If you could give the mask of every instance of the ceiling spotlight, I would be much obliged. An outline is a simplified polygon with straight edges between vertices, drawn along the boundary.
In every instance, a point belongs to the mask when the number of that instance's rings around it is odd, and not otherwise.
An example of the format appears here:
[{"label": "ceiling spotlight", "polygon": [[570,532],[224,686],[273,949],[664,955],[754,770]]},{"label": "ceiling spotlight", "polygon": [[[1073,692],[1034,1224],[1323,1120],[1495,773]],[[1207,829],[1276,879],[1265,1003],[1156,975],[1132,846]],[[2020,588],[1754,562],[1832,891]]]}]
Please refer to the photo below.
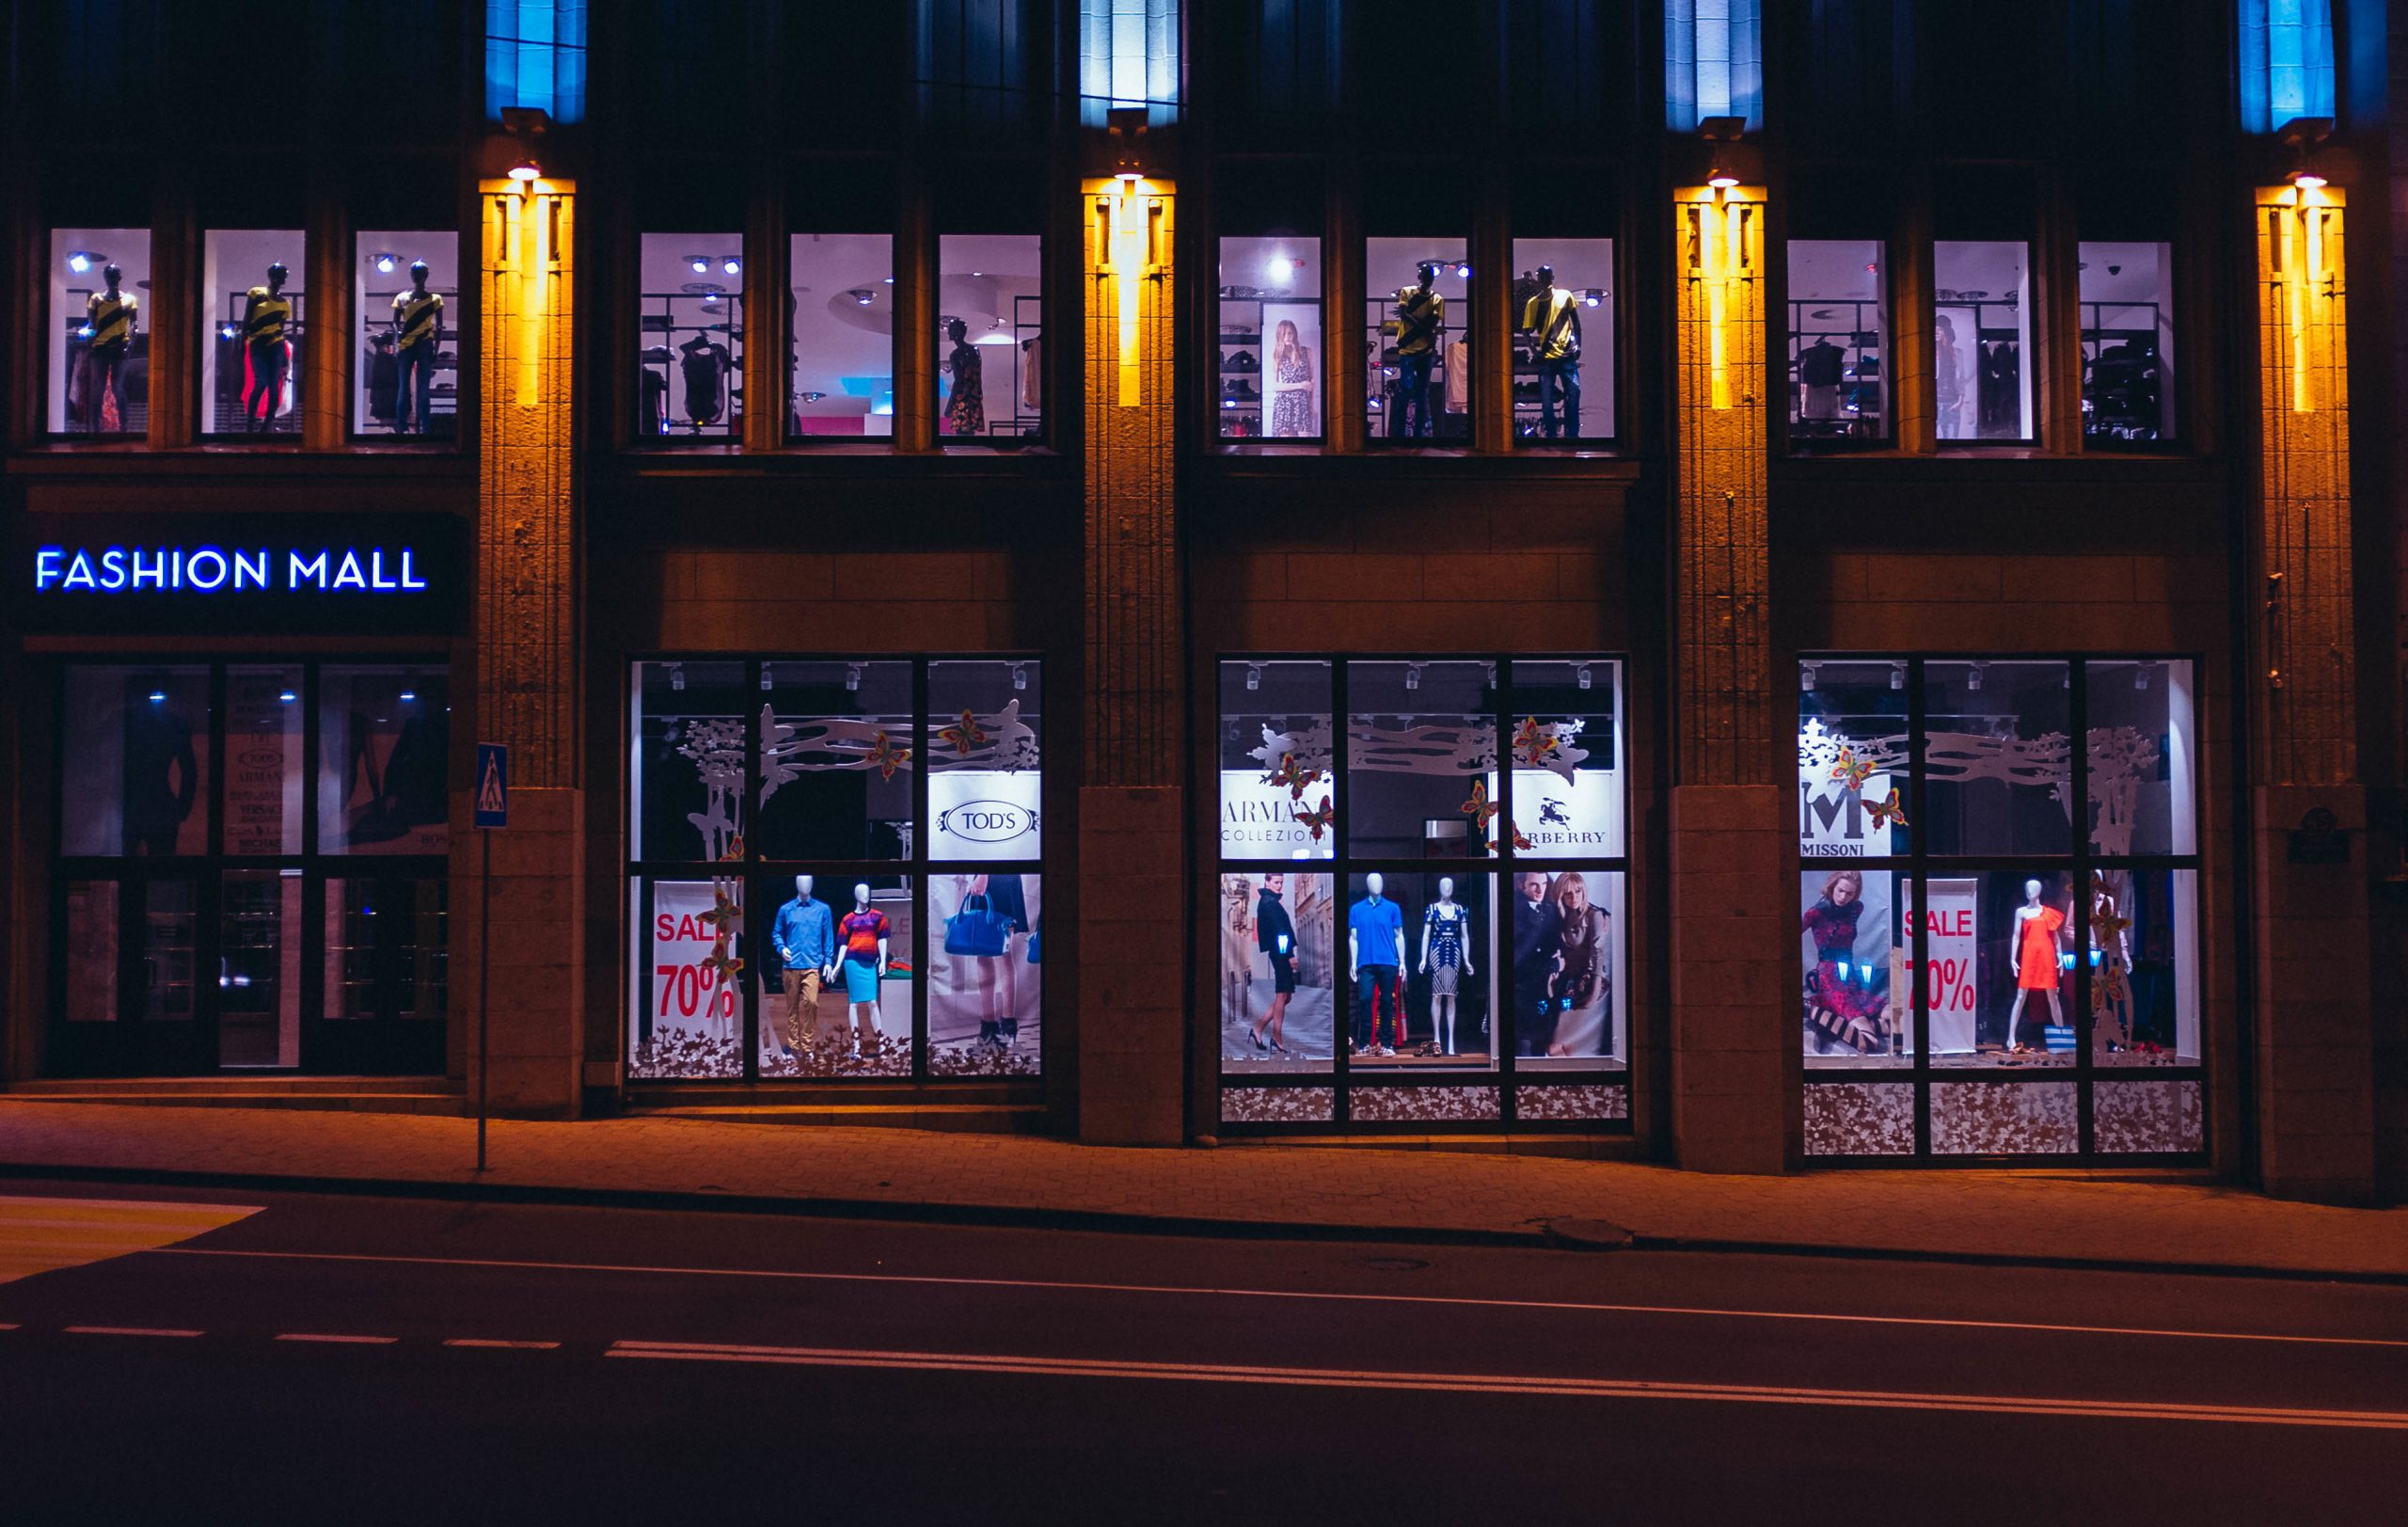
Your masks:
[{"label": "ceiling spotlight", "polygon": [[826,396],[825,392],[817,390],[807,390],[799,394],[801,401],[807,404],[814,404],[823,400]]},{"label": "ceiling spotlight", "polygon": [[848,294],[860,306],[865,308],[871,306],[874,300],[874,293],[867,288],[856,288],[849,291]]},{"label": "ceiling spotlight", "polygon": [[2140,664],[2135,667],[2134,676],[2134,687],[2136,691],[2147,691],[2149,686],[2149,675],[2148,664]]},{"label": "ceiling spotlight", "polygon": [[673,664],[670,665],[670,677],[672,692],[682,692],[685,688],[685,677],[681,664]]},{"label": "ceiling spotlight", "polygon": [[1586,291],[1583,298],[1585,306],[1593,309],[1599,307],[1607,294],[1603,289],[1591,288]]},{"label": "ceiling spotlight", "polygon": [[1982,691],[1987,663],[1977,662],[1971,665],[1967,679],[1967,688],[1969,692],[1977,692]]},{"label": "ceiling spotlight", "polygon": [[1814,663],[1803,663],[1800,669],[1800,688],[1802,692],[1814,692],[1816,687],[1818,665]]},{"label": "ceiling spotlight", "polygon": [[416,703],[418,696],[415,691],[406,689],[400,692],[399,698],[403,703]]},{"label": "ceiling spotlight", "polygon": [[740,273],[740,260],[736,257],[728,257],[722,261],[722,269],[725,275],[736,276]]},{"label": "ceiling spotlight", "polygon": [[1591,666],[1584,663],[1578,666],[1576,675],[1576,681],[1578,689],[1584,692],[1591,690],[1592,686],[1592,676]]},{"label": "ceiling spotlight", "polygon": [[78,250],[70,252],[66,257],[69,269],[78,275],[87,273],[95,265],[105,262],[107,256],[92,251]]},{"label": "ceiling spotlight", "polygon": [[278,698],[280,703],[291,704],[296,702],[297,696],[293,691],[284,690],[279,692]]},{"label": "ceiling spotlight", "polygon": [[708,257],[698,255],[691,255],[687,257],[689,267],[694,274],[707,274],[710,263]]},{"label": "ceiling spotlight", "polygon": [[863,674],[863,664],[856,662],[848,664],[846,687],[848,692],[856,692],[860,689]]},{"label": "ceiling spotlight", "polygon": [[1409,663],[1404,679],[1404,688],[1409,692],[1418,691],[1420,682],[1422,664],[1418,662]]},{"label": "ceiling spotlight", "polygon": [[1268,263],[1268,275],[1274,282],[1284,283],[1291,279],[1295,273],[1296,267],[1294,261],[1283,255],[1274,257]]},{"label": "ceiling spotlight", "polygon": [[762,670],[760,677],[760,687],[763,692],[771,692],[773,686],[772,673],[769,666],[765,664]]},{"label": "ceiling spotlight", "polygon": [[890,285],[895,283],[895,277],[889,276],[881,278],[881,284],[886,284]]},{"label": "ceiling spotlight", "polygon": [[507,173],[509,179],[523,185],[538,180],[542,173],[540,166],[531,157],[521,159],[511,167]]},{"label": "ceiling spotlight", "polygon": [[150,702],[154,704],[164,703],[167,697],[164,691],[155,690],[150,692],[148,697]]},{"label": "ceiling spotlight", "polygon": [[238,337],[239,331],[238,326],[231,323],[220,325],[219,333],[221,338],[230,341]]},{"label": "ceiling spotlight", "polygon": [[1901,662],[1893,662],[1891,667],[1890,687],[1893,691],[1901,691],[1905,688],[1906,675],[1906,665]]},{"label": "ceiling spotlight", "polygon": [[1471,266],[1466,262],[1458,262],[1454,267],[1455,275],[1460,278],[1467,279],[1471,275]]},{"label": "ceiling spotlight", "polygon": [[1262,674],[1262,665],[1259,663],[1248,663],[1244,689],[1251,692],[1259,691]]},{"label": "ceiling spotlight", "polygon": [[1015,691],[1024,692],[1027,688],[1027,676],[1024,663],[1014,663],[1011,667],[1013,685]]},{"label": "ceiling spotlight", "polygon": [[370,262],[374,269],[380,274],[391,274],[396,269],[397,258],[392,252],[382,251],[370,255]]}]

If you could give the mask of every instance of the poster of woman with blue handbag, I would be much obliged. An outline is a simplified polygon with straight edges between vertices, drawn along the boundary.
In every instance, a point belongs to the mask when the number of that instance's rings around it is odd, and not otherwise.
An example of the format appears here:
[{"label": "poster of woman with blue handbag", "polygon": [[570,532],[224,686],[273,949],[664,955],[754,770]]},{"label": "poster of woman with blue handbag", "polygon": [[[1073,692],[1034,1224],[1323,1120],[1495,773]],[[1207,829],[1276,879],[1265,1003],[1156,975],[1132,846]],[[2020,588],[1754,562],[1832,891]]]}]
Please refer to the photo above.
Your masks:
[{"label": "poster of woman with blue handbag", "polygon": [[[955,1052],[956,1061],[945,1070],[990,1073],[1036,1072],[1038,1036],[1033,1014],[1039,983],[1034,932],[1038,914],[1038,876],[1016,873],[943,875],[934,888],[943,924],[947,971],[931,989],[930,1044],[932,1064],[942,1051]],[[1033,1021],[1023,1036],[1023,1017]],[[969,1033],[974,1014],[975,1038]]]}]

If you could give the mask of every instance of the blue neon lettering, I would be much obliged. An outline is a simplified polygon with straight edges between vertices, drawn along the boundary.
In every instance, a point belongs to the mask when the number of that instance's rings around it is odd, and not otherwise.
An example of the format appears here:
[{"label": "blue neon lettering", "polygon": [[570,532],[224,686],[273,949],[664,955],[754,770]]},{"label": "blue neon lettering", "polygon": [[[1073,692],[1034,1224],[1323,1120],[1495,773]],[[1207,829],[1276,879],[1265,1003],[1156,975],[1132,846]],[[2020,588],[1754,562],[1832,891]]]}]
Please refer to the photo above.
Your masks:
[{"label": "blue neon lettering", "polygon": [[414,577],[412,570],[412,549],[404,547],[401,552],[401,587],[406,591],[410,590],[422,591],[428,587],[426,581]]},{"label": "blue neon lettering", "polygon": [[[127,581],[124,549],[117,547],[103,549],[101,558],[102,573],[96,586],[113,592],[125,588]],[[83,569],[85,586],[93,586],[93,576],[85,551],[78,549],[76,560]]]},{"label": "blue neon lettering", "polygon": [[367,584],[365,577],[360,567],[355,548],[346,549],[332,581],[332,586],[337,589],[348,587],[366,591]]},{"label": "blue neon lettering", "polygon": [[60,577],[58,564],[63,554],[62,549],[55,547],[41,547],[36,550],[36,587],[38,592],[44,590]]},{"label": "blue neon lettering", "polygon": [[268,581],[269,557],[264,549],[249,555],[238,550],[234,553],[232,573],[234,587],[239,590],[247,585],[265,589]]},{"label": "blue neon lettering", "polygon": [[328,552],[322,549],[313,559],[305,560],[298,550],[290,553],[288,587],[297,589],[309,582],[322,589],[326,585]]},{"label": "blue neon lettering", "polygon": [[145,555],[141,548],[132,550],[132,587],[140,589],[147,579],[151,585],[164,589],[166,585],[166,558],[164,551],[152,553],[146,566]]},{"label": "blue neon lettering", "polygon": [[[267,591],[277,588],[274,552],[265,548],[246,549],[206,544],[188,548],[180,546],[88,548],[48,545],[33,548],[35,592],[217,592],[225,589]],[[284,588],[411,594],[430,590],[430,580],[420,575],[413,547],[325,548],[307,551],[287,549]]]},{"label": "blue neon lettering", "polygon": [[[229,575],[228,560],[223,552],[214,547],[202,547],[193,550],[184,561],[185,580],[193,589],[212,593],[224,584]],[[212,572],[205,574],[204,567],[212,568]]]}]

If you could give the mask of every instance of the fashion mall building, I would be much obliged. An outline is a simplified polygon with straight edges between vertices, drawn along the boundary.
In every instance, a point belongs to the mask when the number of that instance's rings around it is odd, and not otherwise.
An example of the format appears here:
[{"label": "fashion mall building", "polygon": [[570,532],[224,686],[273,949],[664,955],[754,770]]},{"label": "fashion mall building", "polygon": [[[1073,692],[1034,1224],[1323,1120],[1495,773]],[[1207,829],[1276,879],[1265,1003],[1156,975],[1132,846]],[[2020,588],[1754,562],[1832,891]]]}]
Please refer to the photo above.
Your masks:
[{"label": "fashion mall building", "polygon": [[[261,40],[166,3],[13,5],[0,383],[7,436],[0,1078],[20,1090],[473,1094],[525,1115],[757,1105],[1128,1142],[1433,1136],[1752,1172],[1841,1164],[2192,1166],[2296,1196],[2379,1200],[2408,1185],[2398,360],[2387,18],[2374,0],[2051,0],[2011,27],[1958,4],[1425,0],[927,0],[828,8],[739,0],[252,7],[294,66],[273,110],[226,109]],[[509,825],[476,828],[478,742],[509,748]]]}]

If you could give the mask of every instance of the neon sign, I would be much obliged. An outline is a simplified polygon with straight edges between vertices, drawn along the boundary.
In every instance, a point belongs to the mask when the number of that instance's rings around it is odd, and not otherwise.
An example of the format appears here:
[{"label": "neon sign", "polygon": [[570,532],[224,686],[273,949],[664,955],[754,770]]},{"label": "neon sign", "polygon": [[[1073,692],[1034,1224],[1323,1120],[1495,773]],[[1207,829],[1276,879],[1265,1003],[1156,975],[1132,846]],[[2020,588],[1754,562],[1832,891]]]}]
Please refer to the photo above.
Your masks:
[{"label": "neon sign", "polygon": [[327,546],[311,549],[200,546],[101,547],[41,545],[33,549],[34,590],[37,596],[70,594],[309,592],[403,595],[425,592],[431,585],[420,572],[417,549],[410,546]]}]

